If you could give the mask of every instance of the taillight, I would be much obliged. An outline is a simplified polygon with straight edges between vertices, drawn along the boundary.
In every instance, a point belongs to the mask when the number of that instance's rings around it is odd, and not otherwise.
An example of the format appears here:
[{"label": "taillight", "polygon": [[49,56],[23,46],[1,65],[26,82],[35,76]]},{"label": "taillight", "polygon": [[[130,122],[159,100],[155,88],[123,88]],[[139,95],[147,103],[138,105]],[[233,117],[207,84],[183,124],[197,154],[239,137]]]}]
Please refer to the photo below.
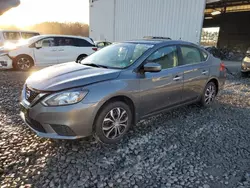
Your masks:
[{"label": "taillight", "polygon": [[220,64],[220,70],[221,72],[225,71],[225,65],[222,61]]},{"label": "taillight", "polygon": [[97,48],[92,48],[92,50],[97,51],[99,49]]}]

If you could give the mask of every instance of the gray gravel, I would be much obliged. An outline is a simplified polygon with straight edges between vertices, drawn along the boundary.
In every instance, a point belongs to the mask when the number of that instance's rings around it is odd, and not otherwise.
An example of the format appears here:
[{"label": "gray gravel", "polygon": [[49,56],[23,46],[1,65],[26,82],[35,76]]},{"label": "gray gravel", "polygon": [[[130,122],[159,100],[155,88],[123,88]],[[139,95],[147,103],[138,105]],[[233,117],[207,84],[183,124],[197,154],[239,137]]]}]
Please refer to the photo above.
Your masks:
[{"label": "gray gravel", "polygon": [[29,73],[25,73],[10,71],[0,71],[0,187],[76,187],[149,187],[198,188],[245,188],[250,187],[250,87],[250,79],[242,79],[230,77],[224,89],[220,94],[216,102],[212,107],[205,109],[196,105],[192,105],[156,116],[142,121],[132,128],[127,137],[119,144],[115,146],[104,146],[99,144],[91,138],[74,141],[56,141],[39,138],[23,124],[19,117],[19,110],[18,103],[20,91],[25,79]]}]

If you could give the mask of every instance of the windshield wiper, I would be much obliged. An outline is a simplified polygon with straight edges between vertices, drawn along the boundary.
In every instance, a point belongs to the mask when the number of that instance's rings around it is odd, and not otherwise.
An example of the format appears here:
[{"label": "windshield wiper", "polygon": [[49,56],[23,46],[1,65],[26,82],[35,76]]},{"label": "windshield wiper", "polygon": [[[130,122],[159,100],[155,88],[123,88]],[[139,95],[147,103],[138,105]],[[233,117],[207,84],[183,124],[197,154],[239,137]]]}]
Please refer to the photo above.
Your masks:
[{"label": "windshield wiper", "polygon": [[87,64],[82,64],[85,65],[94,67],[103,68],[109,68],[107,66],[95,64],[93,63],[85,63]]}]

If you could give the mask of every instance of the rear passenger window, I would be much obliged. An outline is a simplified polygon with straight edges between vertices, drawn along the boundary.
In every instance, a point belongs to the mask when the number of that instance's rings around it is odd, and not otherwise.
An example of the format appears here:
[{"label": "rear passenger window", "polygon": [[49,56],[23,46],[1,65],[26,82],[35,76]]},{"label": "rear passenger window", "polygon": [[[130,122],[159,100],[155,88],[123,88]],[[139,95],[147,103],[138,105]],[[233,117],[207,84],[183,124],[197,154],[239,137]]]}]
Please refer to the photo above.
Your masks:
[{"label": "rear passenger window", "polygon": [[58,45],[61,46],[74,46],[74,39],[72,38],[65,38],[61,37],[63,38],[58,38]]},{"label": "rear passenger window", "polygon": [[81,47],[93,47],[94,45],[83,39],[79,39],[75,38],[74,41],[74,46]]},{"label": "rear passenger window", "polygon": [[181,49],[182,56],[184,60],[183,64],[184,62],[185,66],[187,64],[192,64],[199,63],[203,61],[201,57],[201,55],[199,49],[195,48],[196,47],[186,46],[182,46],[180,47]]}]

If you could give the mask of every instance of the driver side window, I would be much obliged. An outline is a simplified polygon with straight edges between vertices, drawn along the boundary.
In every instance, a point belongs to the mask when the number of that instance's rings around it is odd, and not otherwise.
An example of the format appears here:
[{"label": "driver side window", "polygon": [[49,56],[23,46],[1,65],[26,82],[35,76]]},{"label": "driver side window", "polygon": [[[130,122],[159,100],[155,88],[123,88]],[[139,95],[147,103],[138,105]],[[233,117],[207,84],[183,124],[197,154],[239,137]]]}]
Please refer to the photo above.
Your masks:
[{"label": "driver side window", "polygon": [[147,61],[152,62],[153,62],[157,63],[161,65],[162,69],[167,69],[172,68],[178,66],[178,62],[177,47],[175,46],[168,46],[159,49],[148,57]]},{"label": "driver side window", "polygon": [[42,47],[52,47],[56,46],[54,38],[48,38],[41,40],[37,42],[38,45]]}]

